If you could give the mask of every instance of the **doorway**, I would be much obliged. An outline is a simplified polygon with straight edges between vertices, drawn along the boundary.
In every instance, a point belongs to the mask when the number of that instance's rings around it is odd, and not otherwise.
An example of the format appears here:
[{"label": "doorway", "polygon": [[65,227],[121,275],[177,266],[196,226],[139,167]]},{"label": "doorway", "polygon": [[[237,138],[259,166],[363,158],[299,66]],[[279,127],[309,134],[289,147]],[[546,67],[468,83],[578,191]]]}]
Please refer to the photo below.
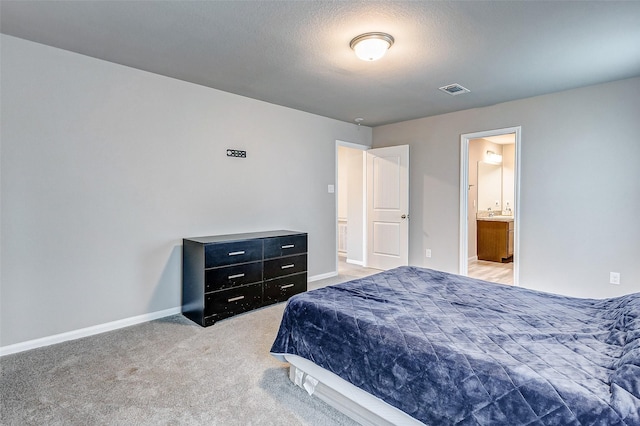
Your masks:
[{"label": "doorway", "polygon": [[336,268],[338,272],[348,264],[384,270],[408,264],[408,207],[409,146],[403,145],[372,149],[359,145],[336,141],[336,239],[337,243]]},{"label": "doorway", "polygon": [[515,127],[461,135],[460,240],[459,268],[460,274],[495,282],[517,285],[519,276],[518,260],[519,256],[519,188],[521,127]]},{"label": "doorway", "polygon": [[336,236],[337,245],[336,250],[336,270],[339,274],[343,274],[350,269],[364,266],[366,249],[365,240],[365,213],[364,209],[365,195],[365,174],[364,154],[369,147],[341,141],[336,141]]}]

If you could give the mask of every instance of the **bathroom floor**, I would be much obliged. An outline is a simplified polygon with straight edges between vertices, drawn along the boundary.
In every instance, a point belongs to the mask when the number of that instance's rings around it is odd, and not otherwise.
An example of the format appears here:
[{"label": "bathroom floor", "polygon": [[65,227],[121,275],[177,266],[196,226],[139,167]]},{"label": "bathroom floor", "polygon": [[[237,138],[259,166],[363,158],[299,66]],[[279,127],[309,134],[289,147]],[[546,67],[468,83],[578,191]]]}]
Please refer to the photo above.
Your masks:
[{"label": "bathroom floor", "polygon": [[488,281],[506,284],[513,285],[513,262],[504,263],[477,260],[475,261],[470,261],[468,265],[468,276]]}]

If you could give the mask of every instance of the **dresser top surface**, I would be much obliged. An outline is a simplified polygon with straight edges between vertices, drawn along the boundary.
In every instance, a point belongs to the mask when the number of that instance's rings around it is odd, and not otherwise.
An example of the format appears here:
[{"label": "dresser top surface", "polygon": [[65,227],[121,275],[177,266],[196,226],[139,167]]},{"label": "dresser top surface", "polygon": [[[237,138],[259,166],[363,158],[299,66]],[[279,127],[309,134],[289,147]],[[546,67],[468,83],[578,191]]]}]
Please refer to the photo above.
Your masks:
[{"label": "dresser top surface", "polygon": [[219,235],[199,237],[186,238],[183,240],[205,244],[210,243],[227,242],[249,240],[253,239],[278,237],[300,235],[307,235],[303,232],[286,230],[273,230],[275,231],[270,231],[246,233]]}]

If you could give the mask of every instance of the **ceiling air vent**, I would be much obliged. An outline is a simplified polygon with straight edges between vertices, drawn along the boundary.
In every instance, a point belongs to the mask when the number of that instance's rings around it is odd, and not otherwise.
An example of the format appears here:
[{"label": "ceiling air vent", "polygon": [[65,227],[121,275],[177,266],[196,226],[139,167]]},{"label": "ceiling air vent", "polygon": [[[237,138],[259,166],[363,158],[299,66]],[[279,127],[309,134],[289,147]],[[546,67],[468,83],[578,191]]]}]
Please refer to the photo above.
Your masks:
[{"label": "ceiling air vent", "polygon": [[454,96],[457,95],[470,92],[470,90],[456,83],[454,84],[450,84],[439,88],[439,91],[440,90]]}]

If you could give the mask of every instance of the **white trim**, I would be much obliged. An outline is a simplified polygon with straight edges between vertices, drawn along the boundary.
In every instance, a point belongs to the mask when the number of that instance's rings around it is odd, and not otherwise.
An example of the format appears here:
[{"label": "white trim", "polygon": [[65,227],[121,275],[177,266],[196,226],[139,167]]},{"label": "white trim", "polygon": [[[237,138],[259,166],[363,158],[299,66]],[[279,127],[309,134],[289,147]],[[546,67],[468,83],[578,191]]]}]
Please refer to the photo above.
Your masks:
[{"label": "white trim", "polygon": [[321,280],[338,276],[338,272],[337,271],[333,271],[331,272],[308,277],[307,282],[312,282]]},{"label": "white trim", "polygon": [[464,134],[461,135],[460,180],[460,201],[459,270],[460,275],[468,275],[468,184],[469,178],[468,174],[469,164],[469,140],[511,133],[515,133],[515,168],[514,191],[514,203],[516,207],[514,214],[514,255],[513,259],[514,267],[513,273],[514,285],[519,286],[520,224],[520,211],[523,209],[520,203],[521,149],[521,134],[522,130],[521,126],[517,126],[507,128]]},{"label": "white trim", "polygon": [[475,256],[473,256],[468,258],[468,262],[470,262],[477,261],[478,259],[477,255]]},{"label": "white trim", "polygon": [[367,233],[368,229],[367,222],[368,218],[367,213],[367,183],[366,179],[367,169],[367,156],[363,154],[362,159],[362,186],[363,214],[362,231],[363,235],[362,250],[362,255],[363,259],[362,266],[367,267],[368,263],[368,237]]},{"label": "white trim", "polygon": [[12,354],[55,344],[103,333],[169,316],[181,313],[181,307],[176,307],[168,309],[123,319],[63,333],[27,341],[2,347],[0,347],[0,356]]},{"label": "white trim", "polygon": [[[0,357],[42,347],[103,333],[138,324],[181,313],[181,307],[177,307],[114,321],[89,327],[49,336],[6,346],[0,347]],[[312,282],[334,277],[339,275],[337,271],[333,271],[328,273],[308,277],[308,282]]]},{"label": "white trim", "polygon": [[516,208],[514,214],[514,254],[513,258],[514,266],[514,286],[520,286],[520,276],[519,272],[520,260],[519,261],[520,253],[520,213],[522,210],[522,206],[520,198],[521,168],[521,128],[519,125],[515,134],[516,139],[515,144],[515,171],[514,194],[514,203]]},{"label": "white trim", "polygon": [[352,264],[360,266],[364,266],[364,262],[363,261],[359,261],[346,258],[348,259],[344,260],[346,261],[346,263]]},{"label": "white trim", "polygon": [[360,144],[348,142],[340,140],[336,140],[336,150],[338,146],[340,146],[360,150],[367,150],[371,148],[371,146],[367,145]]},{"label": "white trim", "polygon": [[[460,175],[460,207],[459,253],[459,275],[468,276],[468,263],[467,259],[468,255],[468,199],[469,178],[468,174],[469,166],[469,136],[464,134],[461,137]],[[466,192],[462,189],[467,188]]]}]

